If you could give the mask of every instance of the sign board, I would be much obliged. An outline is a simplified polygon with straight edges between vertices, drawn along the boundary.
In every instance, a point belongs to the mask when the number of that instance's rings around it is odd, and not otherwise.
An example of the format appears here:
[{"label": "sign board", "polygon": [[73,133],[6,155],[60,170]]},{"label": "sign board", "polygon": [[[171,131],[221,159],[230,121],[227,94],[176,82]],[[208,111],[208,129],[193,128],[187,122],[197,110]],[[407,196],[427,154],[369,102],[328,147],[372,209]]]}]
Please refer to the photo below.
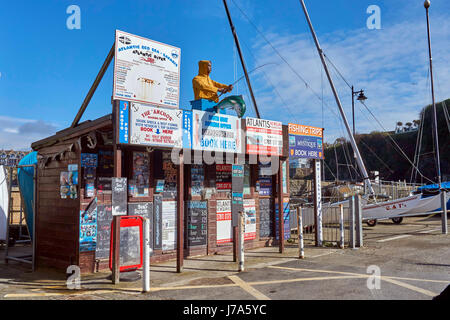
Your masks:
[{"label": "sign board", "polygon": [[245,199],[243,203],[244,210],[245,216],[245,227],[244,240],[251,240],[256,239],[256,210],[255,199]]},{"label": "sign board", "polygon": [[282,122],[252,118],[246,118],[246,154],[270,155],[277,156],[282,155],[283,140],[282,129]]},{"label": "sign board", "polygon": [[183,114],[183,110],[160,108],[138,103],[131,103],[129,122],[128,124],[123,126],[123,129],[129,128],[129,143],[132,144],[154,146],[182,148],[182,129],[181,129]]},{"label": "sign board", "polygon": [[97,210],[97,239],[95,255],[95,259],[108,259],[109,255],[110,249],[111,224],[113,219],[112,213],[112,209],[111,205],[98,205]]},{"label": "sign board", "polygon": [[184,111],[183,122],[183,147],[196,150],[237,153],[242,153],[241,119],[235,116],[227,115],[196,110],[191,111]]},{"label": "sign board", "polygon": [[316,211],[315,213],[317,230],[318,238],[318,244],[321,245],[322,243],[323,236],[322,225],[322,214],[321,183],[321,161],[319,160],[314,160],[315,170],[314,169],[315,179],[315,202],[314,200],[315,204]]},{"label": "sign board", "polygon": [[127,178],[123,178],[113,177],[112,180],[112,216],[119,215],[127,215]]},{"label": "sign board", "polygon": [[294,124],[289,123],[288,127],[289,129],[289,152],[290,158],[324,159],[323,146],[323,129],[315,127],[302,125]]},{"label": "sign board", "polygon": [[[119,268],[120,272],[132,271],[141,268],[143,264],[143,218],[139,216],[126,216],[120,218],[120,241]],[[112,250],[110,250],[109,266],[112,271]],[[111,226],[111,234],[113,233],[114,223]],[[110,248],[112,248],[112,239],[111,237]]]},{"label": "sign board", "polygon": [[176,249],[176,201],[163,201],[162,204],[162,250],[164,251]]},{"label": "sign board", "polygon": [[190,247],[194,246],[207,245],[207,224],[208,216],[207,205],[207,201],[187,201],[187,245]]},{"label": "sign board", "polygon": [[162,248],[162,195],[154,195],[153,210],[153,222],[154,222],[152,230],[153,232],[153,239],[154,249],[157,250],[161,250]]},{"label": "sign board", "polygon": [[243,186],[244,180],[244,165],[232,165],[232,199],[231,203],[232,215],[232,226],[234,227],[238,226],[239,216],[239,212],[244,212]]},{"label": "sign board", "polygon": [[217,244],[221,244],[228,243],[232,242],[233,238],[232,224],[231,211],[231,200],[217,200],[216,210],[217,218]]},{"label": "sign board", "polygon": [[232,189],[232,165],[230,164],[216,164],[216,187],[217,191],[231,191]]},{"label": "sign board", "polygon": [[260,223],[260,236],[261,238],[268,237],[272,237],[273,235],[273,214],[272,199],[268,198],[260,198],[259,201]]},{"label": "sign board", "polygon": [[173,108],[178,108],[179,104],[179,93],[181,50],[179,48],[134,35],[122,31],[116,30],[115,41],[114,75],[113,86],[113,100],[125,100],[151,104],[157,106]]}]

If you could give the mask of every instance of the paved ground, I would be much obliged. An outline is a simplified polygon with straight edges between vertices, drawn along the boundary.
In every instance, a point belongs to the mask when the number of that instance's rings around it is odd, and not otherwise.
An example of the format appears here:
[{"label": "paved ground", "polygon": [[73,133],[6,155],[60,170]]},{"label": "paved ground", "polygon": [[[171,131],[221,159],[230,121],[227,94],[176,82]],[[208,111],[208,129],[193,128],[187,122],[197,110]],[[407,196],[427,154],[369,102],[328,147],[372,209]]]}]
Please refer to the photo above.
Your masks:
[{"label": "paved ground", "polygon": [[[442,292],[450,283],[450,235],[441,235],[440,217],[422,218],[406,218],[402,225],[394,225],[391,221],[381,222],[374,228],[364,227],[364,247],[356,250],[348,249],[306,247],[306,259],[298,259],[298,250],[296,244],[287,245],[285,254],[278,253],[278,248],[262,248],[246,252],[246,271],[239,274],[230,254],[208,256],[186,259],[183,273],[177,275],[174,261],[151,266],[151,293],[141,294],[141,280],[133,282],[122,282],[117,286],[113,286],[107,278],[111,273],[100,273],[82,277],[81,290],[67,290],[65,276],[49,272],[30,273],[27,266],[12,262],[5,266],[3,259],[4,250],[0,249],[0,299],[19,299],[110,300],[119,299],[172,300],[197,300],[212,299],[255,300],[341,299],[345,300],[364,299],[381,299],[394,300],[413,299],[428,300]],[[373,277],[373,270],[379,270],[381,278]],[[16,252],[27,249],[16,247]]]}]

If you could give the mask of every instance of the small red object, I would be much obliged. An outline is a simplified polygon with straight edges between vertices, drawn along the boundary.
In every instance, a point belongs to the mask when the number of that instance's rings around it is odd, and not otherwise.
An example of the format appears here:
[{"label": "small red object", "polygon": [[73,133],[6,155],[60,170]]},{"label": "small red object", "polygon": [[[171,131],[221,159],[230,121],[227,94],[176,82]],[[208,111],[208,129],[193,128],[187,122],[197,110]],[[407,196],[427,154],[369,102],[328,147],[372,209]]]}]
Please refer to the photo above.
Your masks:
[{"label": "small red object", "polygon": [[[120,216],[120,228],[135,227],[139,227],[139,241],[140,263],[135,265],[128,265],[120,266],[119,271],[122,272],[127,272],[136,270],[142,268],[143,264],[143,218],[140,216]],[[109,267],[112,271],[112,259],[113,241],[114,219],[111,225],[110,242],[110,246]],[[120,252],[118,258],[120,260]],[[120,242],[119,245],[120,247]]]}]

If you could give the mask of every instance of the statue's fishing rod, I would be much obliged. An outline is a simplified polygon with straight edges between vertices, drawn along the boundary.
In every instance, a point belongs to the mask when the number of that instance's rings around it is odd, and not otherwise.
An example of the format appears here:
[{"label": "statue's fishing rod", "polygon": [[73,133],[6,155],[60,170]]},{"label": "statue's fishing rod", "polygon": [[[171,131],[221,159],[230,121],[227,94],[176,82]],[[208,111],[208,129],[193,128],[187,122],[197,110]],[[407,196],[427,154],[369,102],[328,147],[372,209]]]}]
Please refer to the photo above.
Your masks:
[{"label": "statue's fishing rod", "polygon": [[[249,74],[252,73],[257,70],[265,66],[270,65],[279,65],[276,63],[267,63],[262,65],[261,65],[257,67],[256,67],[249,72],[248,72]],[[233,83],[230,85],[234,86],[237,83],[241,81],[243,78],[244,80],[245,75],[242,76],[237,80]],[[221,93],[217,96],[219,97],[225,93]]]}]

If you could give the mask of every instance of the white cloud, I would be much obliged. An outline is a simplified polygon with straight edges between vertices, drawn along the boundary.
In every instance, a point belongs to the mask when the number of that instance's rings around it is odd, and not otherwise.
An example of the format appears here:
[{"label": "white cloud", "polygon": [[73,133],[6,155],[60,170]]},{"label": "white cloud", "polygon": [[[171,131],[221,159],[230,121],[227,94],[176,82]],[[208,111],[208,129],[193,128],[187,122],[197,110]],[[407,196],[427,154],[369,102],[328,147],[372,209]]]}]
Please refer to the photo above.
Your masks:
[{"label": "white cloud", "polygon": [[[348,32],[340,31],[331,34],[319,35],[319,40],[325,53],[340,70],[344,76],[356,90],[364,89],[368,99],[366,103],[387,130],[394,129],[396,121],[410,121],[418,118],[419,110],[432,102],[428,77],[428,52],[426,28],[425,22],[405,22],[387,26],[380,30],[372,30],[362,29]],[[297,121],[303,124],[322,126],[322,103],[275,53],[264,40],[254,42],[255,66],[270,62],[276,62],[280,65],[265,73],[270,81],[274,84],[288,107],[285,107],[262,73],[255,75],[258,105],[264,118],[272,118],[287,122]],[[329,143],[344,133],[340,119],[336,117],[338,110],[313,42],[309,34],[283,34],[271,33],[265,35],[289,63],[310,85],[317,94],[321,97],[323,78],[324,99],[330,108],[324,107],[324,124]],[[442,17],[434,17],[433,24],[440,27],[433,30],[433,64],[435,75],[435,93],[438,101],[450,97],[450,61],[447,56],[450,51],[450,20]],[[351,127],[351,93],[350,89],[338,76],[330,64],[329,67]],[[368,132],[381,129],[367,113],[361,115],[361,106],[355,99],[357,119],[357,132]]]},{"label": "white cloud", "polygon": [[29,150],[32,142],[42,139],[55,133],[58,127],[54,124],[45,122],[41,120],[37,120],[0,116],[0,149]]}]

